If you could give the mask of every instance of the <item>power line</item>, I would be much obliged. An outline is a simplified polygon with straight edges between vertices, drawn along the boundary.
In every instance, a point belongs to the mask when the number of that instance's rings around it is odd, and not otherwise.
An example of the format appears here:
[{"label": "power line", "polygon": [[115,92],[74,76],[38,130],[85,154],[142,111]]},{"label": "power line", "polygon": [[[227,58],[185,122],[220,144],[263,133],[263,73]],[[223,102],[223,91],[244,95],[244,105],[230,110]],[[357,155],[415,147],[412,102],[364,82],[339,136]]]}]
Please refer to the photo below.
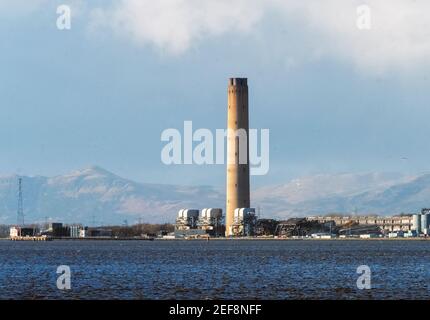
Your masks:
[{"label": "power line", "polygon": [[18,178],[18,200],[17,219],[17,224],[21,226],[24,226],[25,221],[24,220],[23,200],[22,191],[22,178]]}]

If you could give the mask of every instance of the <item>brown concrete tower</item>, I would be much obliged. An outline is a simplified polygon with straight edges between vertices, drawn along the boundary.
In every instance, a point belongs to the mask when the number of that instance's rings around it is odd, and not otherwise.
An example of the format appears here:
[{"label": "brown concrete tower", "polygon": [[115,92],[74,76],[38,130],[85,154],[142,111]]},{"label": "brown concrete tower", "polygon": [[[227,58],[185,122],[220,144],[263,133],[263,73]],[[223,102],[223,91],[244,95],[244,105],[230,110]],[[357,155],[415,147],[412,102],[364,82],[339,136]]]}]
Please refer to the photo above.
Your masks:
[{"label": "brown concrete tower", "polygon": [[230,236],[234,218],[234,210],[237,208],[246,208],[250,207],[250,188],[249,165],[249,126],[248,103],[248,87],[246,78],[230,78],[228,86],[228,115],[227,126],[228,130],[227,137],[227,169],[226,212],[226,236]]}]

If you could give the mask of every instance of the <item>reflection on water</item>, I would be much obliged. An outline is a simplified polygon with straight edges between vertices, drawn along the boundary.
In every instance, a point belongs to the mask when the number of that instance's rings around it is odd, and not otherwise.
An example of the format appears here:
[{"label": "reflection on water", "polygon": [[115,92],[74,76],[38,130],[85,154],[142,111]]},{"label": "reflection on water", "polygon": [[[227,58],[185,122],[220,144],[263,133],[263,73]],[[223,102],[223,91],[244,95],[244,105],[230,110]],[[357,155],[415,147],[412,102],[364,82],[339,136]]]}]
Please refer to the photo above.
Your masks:
[{"label": "reflection on water", "polygon": [[[80,241],[20,242],[0,241],[0,299],[181,299],[415,299],[428,299],[430,295],[428,289],[430,278],[430,241],[252,241],[214,241]],[[70,265],[72,273],[72,290],[62,292],[56,288],[57,270],[58,265]],[[358,265],[369,265],[372,271],[372,290],[358,290],[356,286]]]}]

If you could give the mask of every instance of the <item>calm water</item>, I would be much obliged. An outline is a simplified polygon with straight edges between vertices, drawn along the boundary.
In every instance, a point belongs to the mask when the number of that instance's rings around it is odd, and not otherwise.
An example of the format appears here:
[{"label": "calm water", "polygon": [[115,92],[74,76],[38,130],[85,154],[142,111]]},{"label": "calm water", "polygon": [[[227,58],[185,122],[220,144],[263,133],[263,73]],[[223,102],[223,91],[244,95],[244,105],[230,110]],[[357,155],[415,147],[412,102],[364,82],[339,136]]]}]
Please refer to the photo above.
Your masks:
[{"label": "calm water", "polygon": [[[430,241],[208,241],[84,241],[20,242],[0,241],[0,299],[43,299],[238,299],[430,299]],[[56,284],[58,265],[69,265],[72,272],[72,289],[66,292],[58,290]],[[368,265],[372,271],[372,290],[357,290],[356,283],[358,276],[356,270],[359,265]]]}]

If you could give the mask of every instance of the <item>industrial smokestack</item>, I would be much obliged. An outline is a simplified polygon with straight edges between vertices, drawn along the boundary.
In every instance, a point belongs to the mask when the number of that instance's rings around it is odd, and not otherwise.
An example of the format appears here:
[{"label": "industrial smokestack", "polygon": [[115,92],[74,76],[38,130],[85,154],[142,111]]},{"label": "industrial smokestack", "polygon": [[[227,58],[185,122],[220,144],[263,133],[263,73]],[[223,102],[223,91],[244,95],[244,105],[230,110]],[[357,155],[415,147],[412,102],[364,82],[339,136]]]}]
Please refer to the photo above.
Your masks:
[{"label": "industrial smokestack", "polygon": [[230,78],[228,86],[228,115],[227,126],[228,130],[227,139],[227,163],[226,222],[226,236],[232,235],[232,228],[234,217],[234,210],[237,208],[250,208],[250,202],[249,152],[249,126],[248,103],[248,87],[246,78]]}]

